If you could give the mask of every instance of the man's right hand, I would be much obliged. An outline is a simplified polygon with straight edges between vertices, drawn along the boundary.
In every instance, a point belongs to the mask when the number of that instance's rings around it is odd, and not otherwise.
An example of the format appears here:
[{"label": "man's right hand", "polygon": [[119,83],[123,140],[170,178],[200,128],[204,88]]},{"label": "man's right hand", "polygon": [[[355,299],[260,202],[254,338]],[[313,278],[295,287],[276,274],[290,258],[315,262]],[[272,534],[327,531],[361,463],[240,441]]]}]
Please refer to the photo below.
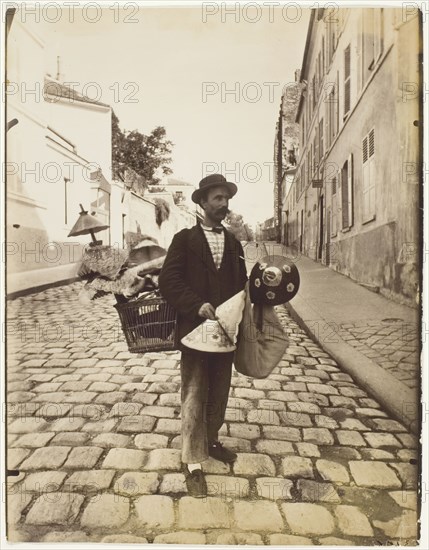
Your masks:
[{"label": "man's right hand", "polygon": [[215,320],[216,318],[215,308],[209,303],[204,303],[200,308],[198,312],[198,315],[203,318],[208,319]]}]

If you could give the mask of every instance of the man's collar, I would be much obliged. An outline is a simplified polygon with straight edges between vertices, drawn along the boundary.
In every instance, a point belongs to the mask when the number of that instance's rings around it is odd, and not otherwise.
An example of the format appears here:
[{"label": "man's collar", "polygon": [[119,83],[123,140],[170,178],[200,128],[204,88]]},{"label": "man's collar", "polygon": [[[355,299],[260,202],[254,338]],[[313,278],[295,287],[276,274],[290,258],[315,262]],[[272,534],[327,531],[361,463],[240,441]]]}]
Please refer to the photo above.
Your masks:
[{"label": "man's collar", "polygon": [[216,227],[211,227],[204,225],[201,221],[200,224],[203,230],[205,231],[219,233],[219,234],[223,232],[225,228],[224,227],[223,225],[215,226]]}]

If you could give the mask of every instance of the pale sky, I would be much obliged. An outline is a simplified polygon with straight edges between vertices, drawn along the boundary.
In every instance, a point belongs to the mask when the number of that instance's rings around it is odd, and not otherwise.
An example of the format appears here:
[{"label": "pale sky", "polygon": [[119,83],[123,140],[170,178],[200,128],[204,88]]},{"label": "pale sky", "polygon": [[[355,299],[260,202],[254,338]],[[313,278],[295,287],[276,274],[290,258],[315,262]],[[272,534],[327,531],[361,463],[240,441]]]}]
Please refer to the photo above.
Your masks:
[{"label": "pale sky", "polygon": [[[252,225],[273,215],[273,148],[282,87],[294,81],[294,71],[301,67],[310,10],[271,8],[241,8],[234,14],[226,14],[219,5],[215,14],[207,13],[205,23],[202,7],[164,7],[148,8],[142,6],[119,11],[106,8],[100,12],[64,9],[57,23],[40,22],[44,39],[48,37],[46,49],[51,57],[50,70],[55,77],[55,55],[61,55],[61,68],[65,82],[80,82],[76,89],[85,89],[90,98],[102,93],[100,100],[111,105],[119,118],[122,129],[149,132],[158,125],[165,126],[168,138],[174,143],[172,168],[175,176],[197,185],[201,178],[213,172],[220,172],[239,186],[239,192],[229,205],[232,209],[242,214]],[[216,10],[212,2],[208,9]],[[126,18],[137,22],[127,22]]]}]

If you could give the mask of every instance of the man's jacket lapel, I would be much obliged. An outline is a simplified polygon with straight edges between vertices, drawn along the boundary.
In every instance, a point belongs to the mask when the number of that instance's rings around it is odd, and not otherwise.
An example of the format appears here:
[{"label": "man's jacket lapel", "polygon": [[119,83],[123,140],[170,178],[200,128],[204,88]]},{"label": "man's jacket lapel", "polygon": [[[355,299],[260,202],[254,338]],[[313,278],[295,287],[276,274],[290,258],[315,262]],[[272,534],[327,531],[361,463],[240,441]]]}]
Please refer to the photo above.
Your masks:
[{"label": "man's jacket lapel", "polygon": [[199,223],[190,230],[188,242],[188,249],[204,263],[207,267],[216,272],[217,272],[216,268],[211,251],[206,238],[203,231]]}]

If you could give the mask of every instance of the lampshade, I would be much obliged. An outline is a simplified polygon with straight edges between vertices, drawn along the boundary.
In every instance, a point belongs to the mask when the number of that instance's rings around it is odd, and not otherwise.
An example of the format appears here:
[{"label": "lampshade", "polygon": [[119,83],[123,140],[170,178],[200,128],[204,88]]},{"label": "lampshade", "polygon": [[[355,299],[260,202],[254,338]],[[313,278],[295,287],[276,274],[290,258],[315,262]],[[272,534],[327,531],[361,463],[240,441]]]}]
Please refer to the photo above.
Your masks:
[{"label": "lampshade", "polygon": [[140,240],[129,252],[128,265],[137,265],[157,259],[166,255],[166,249],[160,246],[159,245],[157,240],[150,237],[146,235],[142,235]]},{"label": "lampshade", "polygon": [[92,237],[94,233],[107,229],[109,225],[104,224],[94,216],[88,214],[88,212],[84,210],[83,206],[80,203],[81,211],[79,217],[77,221],[68,235],[69,237],[90,234]]}]

